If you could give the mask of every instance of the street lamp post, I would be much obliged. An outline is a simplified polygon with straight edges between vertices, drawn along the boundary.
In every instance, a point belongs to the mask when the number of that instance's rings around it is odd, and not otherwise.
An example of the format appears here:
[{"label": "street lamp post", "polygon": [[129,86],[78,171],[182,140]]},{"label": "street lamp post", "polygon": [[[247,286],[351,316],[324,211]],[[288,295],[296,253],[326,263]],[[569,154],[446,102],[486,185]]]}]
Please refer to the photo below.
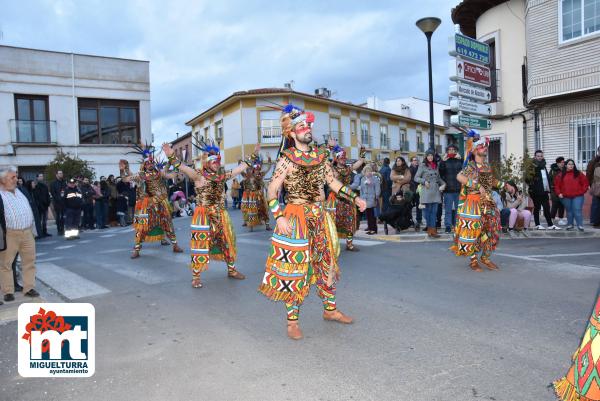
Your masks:
[{"label": "street lamp post", "polygon": [[428,51],[428,67],[429,89],[429,109],[430,113],[429,136],[429,146],[431,150],[435,150],[434,118],[433,103],[432,67],[431,54],[431,38],[433,33],[441,23],[441,19],[434,17],[427,17],[418,20],[416,23],[417,27],[424,33],[427,39]]}]

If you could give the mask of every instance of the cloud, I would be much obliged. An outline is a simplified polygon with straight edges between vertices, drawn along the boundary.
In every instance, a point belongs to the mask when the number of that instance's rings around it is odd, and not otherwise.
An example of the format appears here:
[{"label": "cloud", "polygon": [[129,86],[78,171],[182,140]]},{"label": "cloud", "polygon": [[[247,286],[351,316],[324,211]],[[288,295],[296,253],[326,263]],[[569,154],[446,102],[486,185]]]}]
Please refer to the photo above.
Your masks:
[{"label": "cloud", "polygon": [[428,98],[426,39],[414,24],[419,17],[433,15],[442,18],[443,23],[433,37],[434,98],[439,101],[447,101],[449,83],[447,75],[447,39],[454,31],[449,15],[457,0],[423,0],[417,3],[394,1],[307,1],[302,3],[234,0],[221,2],[207,1],[186,1],[47,0],[24,3],[10,2],[0,18],[0,28],[5,33],[1,44],[150,60],[153,128],[157,140],[170,140],[178,132],[187,132],[186,121],[236,91],[264,87],[281,87],[284,82],[294,80],[296,90],[312,93],[315,88],[325,86],[333,90],[338,99],[361,103],[374,94],[382,98],[414,96]]}]

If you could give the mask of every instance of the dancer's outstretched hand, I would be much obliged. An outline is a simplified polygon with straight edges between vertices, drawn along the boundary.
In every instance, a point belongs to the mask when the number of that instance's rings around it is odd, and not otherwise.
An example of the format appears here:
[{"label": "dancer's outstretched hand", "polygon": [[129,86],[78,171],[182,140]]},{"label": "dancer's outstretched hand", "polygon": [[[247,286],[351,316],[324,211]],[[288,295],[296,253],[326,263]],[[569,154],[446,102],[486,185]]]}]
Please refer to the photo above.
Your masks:
[{"label": "dancer's outstretched hand", "polygon": [[292,229],[287,218],[285,217],[281,217],[276,220],[277,228],[278,232],[289,236],[290,235],[292,234]]},{"label": "dancer's outstretched hand", "polygon": [[174,152],[170,144],[166,143],[165,142],[162,146],[162,149],[165,154],[167,157],[171,156]]},{"label": "dancer's outstretched hand", "polygon": [[367,204],[365,200],[359,197],[358,196],[355,200],[355,204],[358,206],[360,211],[363,212],[366,210],[367,206]]}]

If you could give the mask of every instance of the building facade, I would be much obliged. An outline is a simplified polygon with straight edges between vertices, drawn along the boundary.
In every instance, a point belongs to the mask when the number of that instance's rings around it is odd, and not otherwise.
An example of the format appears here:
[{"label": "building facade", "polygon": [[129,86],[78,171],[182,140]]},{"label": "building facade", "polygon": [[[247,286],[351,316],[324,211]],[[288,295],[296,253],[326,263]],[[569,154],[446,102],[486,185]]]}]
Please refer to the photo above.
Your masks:
[{"label": "building facade", "polygon": [[[427,123],[387,112],[335,100],[325,97],[307,94],[287,89],[273,88],[237,92],[185,123],[192,128],[192,135],[211,139],[220,143],[225,165],[229,168],[237,165],[238,161],[252,153],[256,144],[260,142],[263,159],[275,159],[281,142],[280,112],[277,107],[292,103],[315,114],[315,123],[312,136],[319,143],[323,143],[331,137],[335,138],[340,146],[344,147],[351,158],[358,158],[359,142],[367,148],[367,158],[374,161],[388,157],[418,155],[423,155],[427,147],[429,127]],[[444,134],[444,127],[435,125],[436,137],[442,138]]]},{"label": "building facade", "polygon": [[0,165],[15,165],[24,177],[29,178],[43,171],[59,150],[88,161],[94,169],[97,178],[103,175],[118,174],[118,159],[128,159],[134,169],[139,161],[132,155],[127,155],[129,145],[152,143],[150,105],[149,62],[143,61],[0,46]]},{"label": "building facade", "polygon": [[585,0],[530,0],[526,2],[527,76],[527,99],[530,105],[535,111],[535,117],[528,130],[528,143],[530,147],[542,149],[547,153],[547,159],[562,156],[574,159],[579,169],[584,169],[600,144],[600,56],[600,2]]},{"label": "building facade", "polygon": [[190,131],[184,135],[178,136],[175,140],[170,143],[178,159],[189,165],[192,161],[192,132]]},{"label": "building facade", "polygon": [[462,33],[490,45],[491,94],[492,130],[481,130],[481,135],[490,137],[490,160],[497,161],[508,156],[522,157],[527,146],[527,127],[533,116],[526,103],[523,76],[526,61],[525,0],[464,0],[452,10],[452,20],[459,25]]},{"label": "building facade", "polygon": [[497,93],[497,105],[490,135],[506,141],[506,145],[502,146],[507,154],[520,154],[519,149],[526,149],[531,153],[538,149],[543,149],[547,160],[553,162],[557,156],[574,159],[580,169],[584,169],[600,144],[600,57],[600,1],[593,0],[463,0],[452,12],[453,21],[458,24],[463,33],[488,43],[494,50]]}]

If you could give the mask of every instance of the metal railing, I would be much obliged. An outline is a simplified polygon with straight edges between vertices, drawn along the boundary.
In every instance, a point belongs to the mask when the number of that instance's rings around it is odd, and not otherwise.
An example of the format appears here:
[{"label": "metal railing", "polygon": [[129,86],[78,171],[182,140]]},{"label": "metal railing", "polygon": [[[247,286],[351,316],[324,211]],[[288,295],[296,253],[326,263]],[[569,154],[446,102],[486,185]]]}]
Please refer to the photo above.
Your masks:
[{"label": "metal railing", "polygon": [[361,134],[360,137],[360,141],[364,147],[369,148],[370,148],[372,143],[370,135],[365,135]]},{"label": "metal railing", "polygon": [[383,149],[389,149],[390,145],[390,142],[388,137],[380,137],[380,148]]},{"label": "metal railing", "polygon": [[258,135],[259,143],[264,144],[278,144],[281,142],[282,132],[281,127],[258,127]]},{"label": "metal railing", "polygon": [[402,151],[406,152],[410,150],[410,146],[409,141],[405,140],[404,141],[400,141],[399,147],[400,149],[400,151]]},{"label": "metal railing", "polygon": [[56,121],[50,120],[15,120],[13,119],[9,121],[11,137],[11,142],[15,144],[56,144]]}]

